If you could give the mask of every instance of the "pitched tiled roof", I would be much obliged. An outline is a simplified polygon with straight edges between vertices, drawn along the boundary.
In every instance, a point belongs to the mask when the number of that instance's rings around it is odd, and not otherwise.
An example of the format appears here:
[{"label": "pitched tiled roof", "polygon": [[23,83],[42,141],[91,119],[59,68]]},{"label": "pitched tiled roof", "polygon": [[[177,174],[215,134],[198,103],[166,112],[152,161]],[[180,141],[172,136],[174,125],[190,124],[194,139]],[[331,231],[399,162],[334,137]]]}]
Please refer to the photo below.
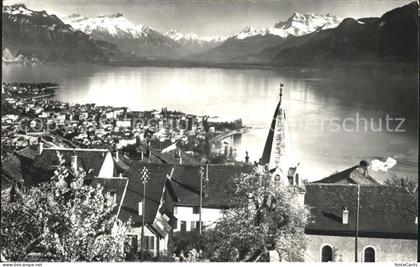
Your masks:
[{"label": "pitched tiled roof", "polygon": [[19,183],[23,183],[24,181],[22,174],[22,171],[20,161],[15,155],[10,155],[6,158],[2,159],[1,166],[1,174],[2,178],[3,176],[7,178],[10,182],[14,182],[15,181]]},{"label": "pitched tiled roof", "polygon": [[[180,159],[175,156],[175,151],[171,151],[163,153],[156,151],[152,151],[151,153],[153,154],[163,162],[161,163],[174,164],[178,164]],[[192,164],[190,165],[196,164],[200,164],[200,160],[195,158],[195,157],[182,151],[181,150],[182,164]]]},{"label": "pitched tiled roof", "polygon": [[13,184],[13,182],[7,177],[3,175],[1,175],[1,191],[3,192],[12,188]]},{"label": "pitched tiled roof", "polygon": [[70,164],[72,155],[77,155],[78,165],[79,168],[83,168],[87,173],[87,177],[97,177],[100,171],[104,160],[108,150],[83,150],[75,149],[77,150],[69,149],[44,149],[41,155],[40,155],[35,158],[34,167],[46,170],[51,170],[55,169],[58,163],[57,151],[62,154],[66,164]]},{"label": "pitched tiled roof", "polygon": [[145,166],[149,172],[149,180],[146,185],[146,202],[145,223],[153,223],[159,206],[164,188],[167,183],[167,176],[171,174],[172,165],[164,164],[147,163],[125,159],[124,158],[125,164],[129,165],[129,170],[124,173],[124,176],[128,177],[129,181],[125,198],[121,207],[120,218],[126,221],[130,216],[134,223],[138,225],[141,221],[141,216],[138,215],[138,203],[143,200],[143,184],[141,181],[141,172]]},{"label": "pitched tiled roof", "polygon": [[21,157],[27,158],[33,161],[38,154],[36,148],[31,146],[28,146],[16,152],[17,155]]},{"label": "pitched tiled roof", "polygon": [[358,165],[357,165],[337,173],[330,175],[330,176],[317,181],[312,182],[315,183],[336,183],[346,184],[344,183],[353,184],[376,185],[380,184],[373,178],[368,174],[364,175],[362,170],[360,166]]},{"label": "pitched tiled roof", "polygon": [[[394,187],[383,186],[361,185],[360,190],[359,236],[366,236],[406,238],[417,238],[417,226],[414,222],[417,215],[417,202],[416,198],[405,191]],[[321,184],[306,184],[305,204],[311,207],[311,221],[306,227],[306,232],[310,234],[347,235],[353,236],[355,232],[355,228],[357,205],[357,185]],[[342,212],[344,205],[349,211],[349,223],[346,225],[342,224]]]},{"label": "pitched tiled roof", "polygon": [[89,179],[88,178],[87,183],[94,187],[98,186],[96,185],[101,185],[103,188],[103,192],[106,193],[112,193],[112,192],[116,193],[116,199],[117,205],[115,209],[114,208],[114,213],[118,215],[120,213],[121,205],[122,207],[122,202],[125,197],[127,187],[128,183],[128,179],[124,177],[113,177],[111,178],[95,178]]},{"label": "pitched tiled roof", "polygon": [[[208,165],[208,193],[206,197],[203,197],[203,207],[228,208],[228,198],[226,195],[226,189],[229,183],[233,178],[241,175],[241,173],[249,173],[253,170],[253,165],[218,165]],[[199,205],[200,197],[200,167],[203,166],[205,171],[205,165],[176,165],[172,176],[172,180],[177,194],[180,200],[178,205],[195,206]],[[204,189],[206,183],[203,181]]]}]

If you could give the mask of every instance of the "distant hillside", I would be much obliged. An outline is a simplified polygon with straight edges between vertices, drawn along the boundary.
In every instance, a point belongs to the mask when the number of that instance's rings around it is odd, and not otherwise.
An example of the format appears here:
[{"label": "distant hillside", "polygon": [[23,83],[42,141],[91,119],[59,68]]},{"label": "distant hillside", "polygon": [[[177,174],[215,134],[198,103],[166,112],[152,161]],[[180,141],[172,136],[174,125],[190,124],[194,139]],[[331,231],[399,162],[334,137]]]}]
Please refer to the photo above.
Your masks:
[{"label": "distant hillside", "polygon": [[35,58],[41,61],[45,60],[60,61],[82,61],[105,62],[129,61],[134,57],[129,57],[125,55],[113,44],[107,42],[94,40],[90,38],[87,34],[72,29],[72,27],[64,23],[56,15],[50,15],[44,11],[34,11],[27,8],[23,3],[11,6],[4,6],[2,10],[2,40],[3,58],[9,58],[13,55],[30,59]]},{"label": "distant hillside", "polygon": [[417,62],[418,48],[417,42],[418,20],[418,3],[414,2],[388,12],[379,18],[368,18],[355,20],[351,18],[345,19],[337,28],[320,31],[306,42],[299,46],[281,50],[270,62],[274,65],[297,65],[301,66],[322,64],[326,62],[392,62],[413,63]]}]

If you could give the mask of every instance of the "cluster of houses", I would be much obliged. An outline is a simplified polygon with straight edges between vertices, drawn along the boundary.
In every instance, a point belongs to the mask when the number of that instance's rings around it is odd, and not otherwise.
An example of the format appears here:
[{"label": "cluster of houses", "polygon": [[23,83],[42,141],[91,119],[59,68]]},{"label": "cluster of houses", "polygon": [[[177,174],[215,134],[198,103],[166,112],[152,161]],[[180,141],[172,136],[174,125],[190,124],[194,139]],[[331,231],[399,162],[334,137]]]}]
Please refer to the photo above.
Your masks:
[{"label": "cluster of houses", "polygon": [[[2,167],[2,193],[10,192],[15,184],[35,185],[50,178],[58,163],[57,152],[63,155],[64,160],[73,167],[85,169],[86,173],[86,182],[94,185],[100,184],[115,197],[118,204],[115,212],[121,220],[132,219],[133,227],[128,239],[134,252],[141,248],[155,254],[166,251],[174,235],[181,235],[193,231],[210,227],[223,216],[223,211],[229,208],[225,189],[230,180],[243,174],[252,172],[256,164],[247,162],[227,164],[207,164],[189,159],[187,154],[175,147],[160,153],[150,151],[135,159],[117,149],[69,148],[57,147],[44,142],[40,139],[38,143],[18,151],[10,162]],[[299,202],[310,207],[311,220],[305,228],[308,244],[304,261],[313,262],[370,262],[383,261],[404,262],[417,260],[417,193],[382,185],[370,176],[368,162],[363,160],[354,166],[318,181],[303,184],[299,175],[299,164],[295,162],[290,153],[285,112],[281,105],[280,98],[259,165],[270,171],[273,180],[280,181],[280,186],[294,186],[299,188]],[[143,221],[144,223],[144,240],[141,241]],[[148,182],[143,184],[146,175]]]},{"label": "cluster of houses", "polygon": [[2,83],[2,135],[2,147],[15,150],[25,147],[29,144],[35,144],[36,140],[32,137],[42,136],[57,137],[54,143],[69,147],[96,148],[112,147],[116,143],[122,147],[144,143],[146,138],[153,141],[162,149],[175,142],[182,143],[184,150],[199,150],[200,142],[217,135],[234,127],[242,127],[241,121],[237,122],[215,121],[207,116],[199,116],[173,111],[168,111],[166,107],[161,110],[143,111],[131,111],[125,107],[96,106],[95,104],[75,104],[39,97],[50,91],[54,92],[57,87],[49,84],[14,84]]}]

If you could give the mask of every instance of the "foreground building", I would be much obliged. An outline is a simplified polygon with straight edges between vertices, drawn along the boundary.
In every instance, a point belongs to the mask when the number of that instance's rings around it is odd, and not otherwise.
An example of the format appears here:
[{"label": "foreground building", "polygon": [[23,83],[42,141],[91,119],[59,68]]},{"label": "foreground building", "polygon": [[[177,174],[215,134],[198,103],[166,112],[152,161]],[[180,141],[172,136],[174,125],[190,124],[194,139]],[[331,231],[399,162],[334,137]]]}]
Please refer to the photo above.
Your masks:
[{"label": "foreground building", "polygon": [[306,184],[305,204],[311,208],[312,221],[304,228],[308,238],[308,245],[304,261],[313,262],[390,262],[405,262],[417,260],[417,197],[402,189],[386,186],[362,185],[316,184]]},{"label": "foreground building", "polygon": [[266,166],[273,174],[273,179],[282,181],[283,185],[299,187],[303,203],[310,208],[311,219],[305,230],[308,240],[308,245],[304,261],[313,262],[339,262],[412,261],[417,261],[417,195],[400,189],[381,185],[369,175],[367,161],[362,160],[359,164],[313,183],[305,184],[303,190],[298,171],[298,168],[291,149],[285,112],[281,105],[282,89],[280,87],[280,99],[275,111],[263,152],[260,164]]}]

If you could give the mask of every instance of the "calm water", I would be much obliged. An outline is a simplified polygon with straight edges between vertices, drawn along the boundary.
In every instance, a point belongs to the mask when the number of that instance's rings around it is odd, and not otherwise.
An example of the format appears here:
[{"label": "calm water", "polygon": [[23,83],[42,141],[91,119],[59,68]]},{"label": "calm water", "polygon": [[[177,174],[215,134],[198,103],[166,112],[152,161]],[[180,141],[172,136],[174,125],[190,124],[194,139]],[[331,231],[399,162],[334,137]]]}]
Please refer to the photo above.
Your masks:
[{"label": "calm water", "polygon": [[[286,108],[293,147],[297,158],[301,163],[304,178],[315,180],[336,171],[355,165],[363,158],[369,159],[393,157],[399,163],[386,174],[395,174],[417,178],[417,76],[405,75],[359,74],[342,74],[324,72],[310,73],[283,72],[276,70],[246,70],[195,68],[127,67],[112,67],[82,64],[54,64],[38,66],[3,65],[2,75],[4,81],[52,81],[60,84],[60,89],[55,97],[59,100],[76,103],[96,103],[100,105],[127,106],[134,110],[160,109],[161,107],[201,115],[216,115],[227,119],[242,118],[245,125],[252,126],[253,130],[235,142],[237,146],[237,157],[242,159],[247,149],[252,160],[257,160],[261,155],[268,129],[278,97],[278,89],[280,81],[286,84],[283,103]],[[385,119],[387,114],[393,118],[401,117],[406,119],[402,127],[406,132],[391,132],[385,130]],[[365,122],[359,125],[359,132],[353,122],[357,117],[368,120],[368,128],[365,132]],[[332,122],[341,124],[347,118],[347,130],[332,128]],[[377,130],[382,122],[382,131],[373,132],[370,128],[372,124]],[[389,128],[394,129],[399,123],[393,123]],[[378,172],[371,173],[377,177],[383,174]]]}]

